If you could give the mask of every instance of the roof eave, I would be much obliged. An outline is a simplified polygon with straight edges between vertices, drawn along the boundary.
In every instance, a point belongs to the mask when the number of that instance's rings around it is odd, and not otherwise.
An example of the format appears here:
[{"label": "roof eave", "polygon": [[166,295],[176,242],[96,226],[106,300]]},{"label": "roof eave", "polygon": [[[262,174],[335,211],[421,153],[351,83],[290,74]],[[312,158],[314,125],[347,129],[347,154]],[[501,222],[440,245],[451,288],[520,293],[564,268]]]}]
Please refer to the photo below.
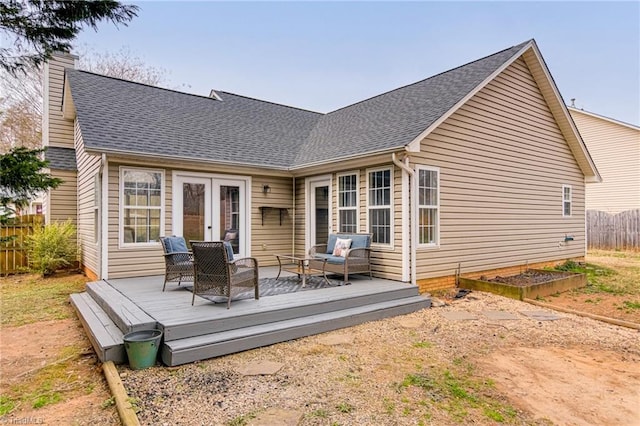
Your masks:
[{"label": "roof eave", "polygon": [[569,106],[568,109],[571,113],[574,112],[579,113],[599,119],[606,121],[622,126],[629,128],[636,131],[640,131],[640,126],[638,126],[608,117],[599,114]]},{"label": "roof eave", "polygon": [[185,156],[167,155],[137,151],[90,147],[85,144],[85,149],[87,153],[95,155],[99,154],[103,154],[126,157],[133,157],[145,159],[152,159],[168,161],[177,161],[175,160],[210,165],[220,165],[234,167],[239,167],[256,168],[274,171],[283,171],[288,172],[289,168],[281,166],[272,166],[261,164],[243,162],[214,160],[210,160]]}]

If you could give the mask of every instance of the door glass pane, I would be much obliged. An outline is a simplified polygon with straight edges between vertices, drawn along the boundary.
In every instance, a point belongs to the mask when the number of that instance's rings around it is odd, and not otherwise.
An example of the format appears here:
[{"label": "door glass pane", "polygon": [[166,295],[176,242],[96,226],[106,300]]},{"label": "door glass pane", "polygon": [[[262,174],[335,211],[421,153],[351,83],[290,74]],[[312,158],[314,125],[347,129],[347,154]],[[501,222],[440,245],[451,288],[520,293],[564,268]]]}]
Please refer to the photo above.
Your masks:
[{"label": "door glass pane", "polygon": [[234,254],[240,253],[239,238],[240,216],[240,188],[237,186],[220,186],[220,234],[223,240],[231,243]]},{"label": "door glass pane", "polygon": [[189,245],[190,240],[200,241],[205,240],[204,230],[205,226],[205,184],[195,183],[183,183],[183,236]]},{"label": "door glass pane", "polygon": [[328,198],[329,186],[319,186],[315,188],[315,244],[326,244],[328,240],[329,220],[329,200]]}]

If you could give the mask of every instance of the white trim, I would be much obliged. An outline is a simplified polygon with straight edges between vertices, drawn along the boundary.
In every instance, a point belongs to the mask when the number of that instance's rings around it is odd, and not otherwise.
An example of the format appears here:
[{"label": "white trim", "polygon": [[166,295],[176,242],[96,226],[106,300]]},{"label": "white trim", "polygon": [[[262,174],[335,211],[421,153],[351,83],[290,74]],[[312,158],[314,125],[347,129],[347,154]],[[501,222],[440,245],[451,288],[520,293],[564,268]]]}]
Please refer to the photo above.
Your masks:
[{"label": "white trim", "polygon": [[101,261],[100,266],[100,279],[108,279],[108,260],[109,252],[108,248],[109,224],[109,193],[108,189],[109,179],[109,167],[108,160],[105,154],[102,154],[102,165],[101,169],[102,177],[101,206],[101,227],[100,244],[101,250],[100,257]]},{"label": "white trim", "polygon": [[239,257],[250,257],[252,252],[251,248],[252,238],[252,224],[251,220],[252,196],[252,179],[250,176],[213,173],[182,171],[184,170],[172,170],[172,226],[171,231],[173,235],[178,235],[177,228],[178,221],[182,213],[181,209],[182,203],[176,201],[176,196],[182,192],[180,185],[182,178],[205,179],[210,179],[210,194],[205,202],[211,207],[211,213],[205,219],[205,226],[212,226],[212,231],[215,221],[215,217],[213,201],[213,188],[216,183],[222,183],[235,181],[244,183],[244,188],[241,192],[241,204],[244,204],[244,212],[241,208],[240,217],[240,226],[242,243]]},{"label": "white trim", "polygon": [[416,222],[416,230],[418,238],[416,238],[417,246],[419,249],[440,248],[440,230],[441,216],[440,191],[441,187],[440,180],[440,168],[426,165],[416,165],[416,174],[415,185],[416,203],[417,207],[416,211],[416,215],[419,215],[421,208],[434,208],[434,206],[430,206],[428,207],[420,205],[419,200],[419,190],[420,172],[421,170],[430,171],[435,171],[437,174],[437,205],[435,205],[436,211],[436,222],[435,243],[420,243],[419,238],[420,222],[418,217],[415,218]]},{"label": "white trim", "polygon": [[403,167],[401,170],[401,181],[402,185],[401,194],[402,198],[401,207],[402,222],[401,227],[402,231],[402,281],[407,282],[411,279],[410,266],[410,237],[411,239],[410,226],[414,220],[410,216],[410,206],[409,204],[411,199],[410,182],[410,175]]},{"label": "white trim", "polygon": [[[369,212],[371,209],[369,197],[370,189],[369,174],[373,172],[384,171],[390,171],[390,203],[388,207],[390,211],[390,244],[376,243],[372,241],[371,246],[383,249],[394,249],[395,245],[394,235],[395,221],[394,223],[395,217],[394,212],[395,208],[394,177],[394,168],[392,164],[388,166],[365,169],[366,179],[366,183],[365,187],[366,195],[366,232],[371,233],[370,227]],[[387,206],[375,206],[374,209],[378,209],[387,208]]]},{"label": "white trim", "polygon": [[213,89],[210,92],[210,93],[209,97],[216,100],[221,101],[222,101],[222,99],[217,92]]},{"label": "white trim", "polygon": [[311,245],[312,234],[311,233],[311,184],[318,183],[328,182],[329,191],[328,198],[329,205],[328,206],[329,210],[328,221],[329,221],[328,228],[329,235],[332,231],[332,185],[333,183],[331,174],[324,174],[326,175],[321,175],[305,178],[305,254],[309,252]]},{"label": "white trim", "polygon": [[165,236],[165,189],[166,191],[165,173],[165,169],[157,169],[140,167],[124,166],[119,166],[119,193],[118,197],[119,209],[118,232],[118,245],[119,249],[141,249],[156,248],[160,246],[160,242],[132,243],[124,243],[123,237],[124,207],[123,203],[124,187],[124,181],[123,176],[124,172],[128,170],[149,172],[152,173],[161,173],[161,186],[160,215],[160,224],[159,235],[160,237]]},{"label": "white trim", "polygon": [[[356,210],[356,231],[354,232],[359,232],[360,228],[360,181],[359,170],[352,170],[354,171],[343,172],[336,174],[336,184],[337,186],[336,191],[338,199],[336,205],[336,216],[337,230],[339,233],[341,228],[340,215],[340,210]],[[340,178],[347,176],[355,176],[356,198],[356,205],[349,207],[340,207]]]},{"label": "white trim", "polygon": [[420,143],[425,138],[434,130],[439,126],[455,112],[472,97],[482,89],[514,62],[528,49],[534,44],[533,41],[530,41],[507,61],[497,69],[465,96],[420,134],[411,142],[407,146],[407,151],[412,152],[420,152]]},{"label": "white trim", "polygon": [[576,112],[580,113],[596,118],[613,123],[619,125],[627,127],[633,130],[640,131],[640,126],[638,126],[608,117],[595,113],[569,106],[567,107],[570,112]]},{"label": "white trim", "polygon": [[[569,185],[564,184],[566,185],[562,185],[562,216],[565,218],[571,218],[573,215],[573,192],[572,187],[573,186]],[[564,209],[566,201],[568,201],[570,209],[570,214],[568,215],[565,214],[565,209]],[[569,190],[569,200],[565,200],[565,189],[568,188]]]}]

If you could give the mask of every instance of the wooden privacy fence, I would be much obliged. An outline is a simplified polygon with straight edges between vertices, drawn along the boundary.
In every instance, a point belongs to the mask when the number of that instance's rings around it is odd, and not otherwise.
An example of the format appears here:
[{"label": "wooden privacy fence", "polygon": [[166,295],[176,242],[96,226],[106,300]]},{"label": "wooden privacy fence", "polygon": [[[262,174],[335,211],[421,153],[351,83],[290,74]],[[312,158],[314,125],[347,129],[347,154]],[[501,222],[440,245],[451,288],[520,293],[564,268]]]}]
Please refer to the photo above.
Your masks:
[{"label": "wooden privacy fence", "polygon": [[44,220],[43,215],[26,215],[16,218],[15,222],[9,225],[3,225],[0,229],[0,237],[3,239],[10,236],[10,240],[0,242],[0,274],[5,275],[18,272],[28,267],[28,260],[25,245],[26,236],[32,234],[35,228],[43,226]]},{"label": "wooden privacy fence", "polygon": [[613,215],[602,211],[592,210],[587,210],[587,240],[589,248],[600,249],[640,250],[640,209],[629,210]]}]

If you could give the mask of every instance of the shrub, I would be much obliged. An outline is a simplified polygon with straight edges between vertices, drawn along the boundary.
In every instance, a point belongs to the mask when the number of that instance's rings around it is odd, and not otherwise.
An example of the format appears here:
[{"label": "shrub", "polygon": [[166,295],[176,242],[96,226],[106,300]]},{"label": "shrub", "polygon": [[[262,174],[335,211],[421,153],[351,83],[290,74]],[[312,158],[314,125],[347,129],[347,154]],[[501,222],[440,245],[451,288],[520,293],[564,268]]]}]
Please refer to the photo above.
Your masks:
[{"label": "shrub", "polygon": [[50,276],[58,269],[62,267],[67,267],[77,260],[77,248],[75,239],[76,231],[75,227],[69,220],[62,223],[54,223],[41,227],[37,227],[32,235],[28,236],[26,240],[27,249],[30,266],[32,270],[42,274],[43,277]]}]

